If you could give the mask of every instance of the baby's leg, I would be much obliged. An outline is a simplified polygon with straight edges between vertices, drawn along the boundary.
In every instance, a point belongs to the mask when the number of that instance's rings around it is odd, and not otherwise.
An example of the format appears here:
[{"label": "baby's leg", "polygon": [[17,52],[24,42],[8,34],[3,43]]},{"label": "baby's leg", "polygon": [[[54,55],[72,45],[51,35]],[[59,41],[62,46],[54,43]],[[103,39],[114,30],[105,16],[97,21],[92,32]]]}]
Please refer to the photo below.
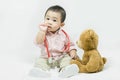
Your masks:
[{"label": "baby's leg", "polygon": [[63,68],[69,65],[70,65],[71,57],[67,54],[58,62],[60,62],[59,65],[60,63],[60,68]]},{"label": "baby's leg", "polygon": [[41,69],[47,71],[45,70],[50,70],[50,65],[48,64],[48,60],[40,57],[40,58],[37,59],[34,66]]},{"label": "baby's leg", "polygon": [[29,74],[30,76],[35,77],[49,77],[50,75],[50,73],[46,72],[50,69],[50,65],[49,67],[47,60],[48,59],[40,58],[36,60],[33,70],[32,68]]}]

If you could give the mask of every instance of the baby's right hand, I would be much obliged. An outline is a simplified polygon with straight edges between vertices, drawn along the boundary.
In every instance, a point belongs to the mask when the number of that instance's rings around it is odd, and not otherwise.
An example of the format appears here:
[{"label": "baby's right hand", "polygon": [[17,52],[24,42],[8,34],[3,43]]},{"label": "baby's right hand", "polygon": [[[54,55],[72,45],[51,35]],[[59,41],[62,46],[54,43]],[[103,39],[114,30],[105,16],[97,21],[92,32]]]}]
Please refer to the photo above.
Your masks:
[{"label": "baby's right hand", "polygon": [[39,29],[46,32],[48,27],[47,26],[47,25],[43,23],[39,25]]}]

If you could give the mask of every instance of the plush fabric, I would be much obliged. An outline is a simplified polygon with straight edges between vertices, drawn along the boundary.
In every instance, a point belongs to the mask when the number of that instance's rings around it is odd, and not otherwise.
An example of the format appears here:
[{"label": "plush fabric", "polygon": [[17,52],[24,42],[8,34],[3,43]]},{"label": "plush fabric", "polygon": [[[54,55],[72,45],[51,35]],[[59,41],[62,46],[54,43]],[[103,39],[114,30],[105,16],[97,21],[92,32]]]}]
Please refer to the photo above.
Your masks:
[{"label": "plush fabric", "polygon": [[97,51],[98,41],[98,36],[95,32],[95,31],[91,29],[86,29],[88,30],[83,31],[81,35],[80,36],[79,40],[77,42],[78,47],[84,50],[83,56],[81,60],[79,56],[77,59],[71,61],[71,64],[77,64],[79,68],[79,72],[84,73],[90,73],[97,72],[101,71],[104,67],[104,63],[105,64],[107,59],[105,57],[101,57],[101,56],[98,50]]}]

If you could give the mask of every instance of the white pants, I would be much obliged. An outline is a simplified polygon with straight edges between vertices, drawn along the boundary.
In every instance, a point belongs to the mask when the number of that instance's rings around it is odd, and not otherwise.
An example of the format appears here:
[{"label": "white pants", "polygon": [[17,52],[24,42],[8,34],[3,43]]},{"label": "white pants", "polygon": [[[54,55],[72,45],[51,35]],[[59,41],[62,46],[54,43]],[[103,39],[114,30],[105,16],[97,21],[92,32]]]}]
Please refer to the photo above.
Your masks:
[{"label": "white pants", "polygon": [[41,57],[37,59],[35,63],[35,67],[42,68],[40,69],[46,70],[50,70],[51,66],[54,67],[56,66],[60,68],[66,67],[66,66],[70,65],[70,62],[71,58],[67,53],[64,57],[59,60],[54,61],[52,64],[50,64],[48,63],[48,59],[42,58]]}]

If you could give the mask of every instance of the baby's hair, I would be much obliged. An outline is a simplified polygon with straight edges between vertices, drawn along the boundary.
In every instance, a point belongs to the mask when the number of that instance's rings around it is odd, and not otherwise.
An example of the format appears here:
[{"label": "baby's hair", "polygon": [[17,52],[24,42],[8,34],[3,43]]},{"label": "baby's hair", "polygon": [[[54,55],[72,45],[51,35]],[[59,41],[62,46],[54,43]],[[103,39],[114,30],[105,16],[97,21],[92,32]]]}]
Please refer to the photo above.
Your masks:
[{"label": "baby's hair", "polygon": [[61,22],[64,22],[66,17],[66,12],[62,7],[58,5],[54,5],[54,6],[49,7],[46,12],[45,15],[46,17],[47,12],[50,11],[59,12],[61,15]]}]

